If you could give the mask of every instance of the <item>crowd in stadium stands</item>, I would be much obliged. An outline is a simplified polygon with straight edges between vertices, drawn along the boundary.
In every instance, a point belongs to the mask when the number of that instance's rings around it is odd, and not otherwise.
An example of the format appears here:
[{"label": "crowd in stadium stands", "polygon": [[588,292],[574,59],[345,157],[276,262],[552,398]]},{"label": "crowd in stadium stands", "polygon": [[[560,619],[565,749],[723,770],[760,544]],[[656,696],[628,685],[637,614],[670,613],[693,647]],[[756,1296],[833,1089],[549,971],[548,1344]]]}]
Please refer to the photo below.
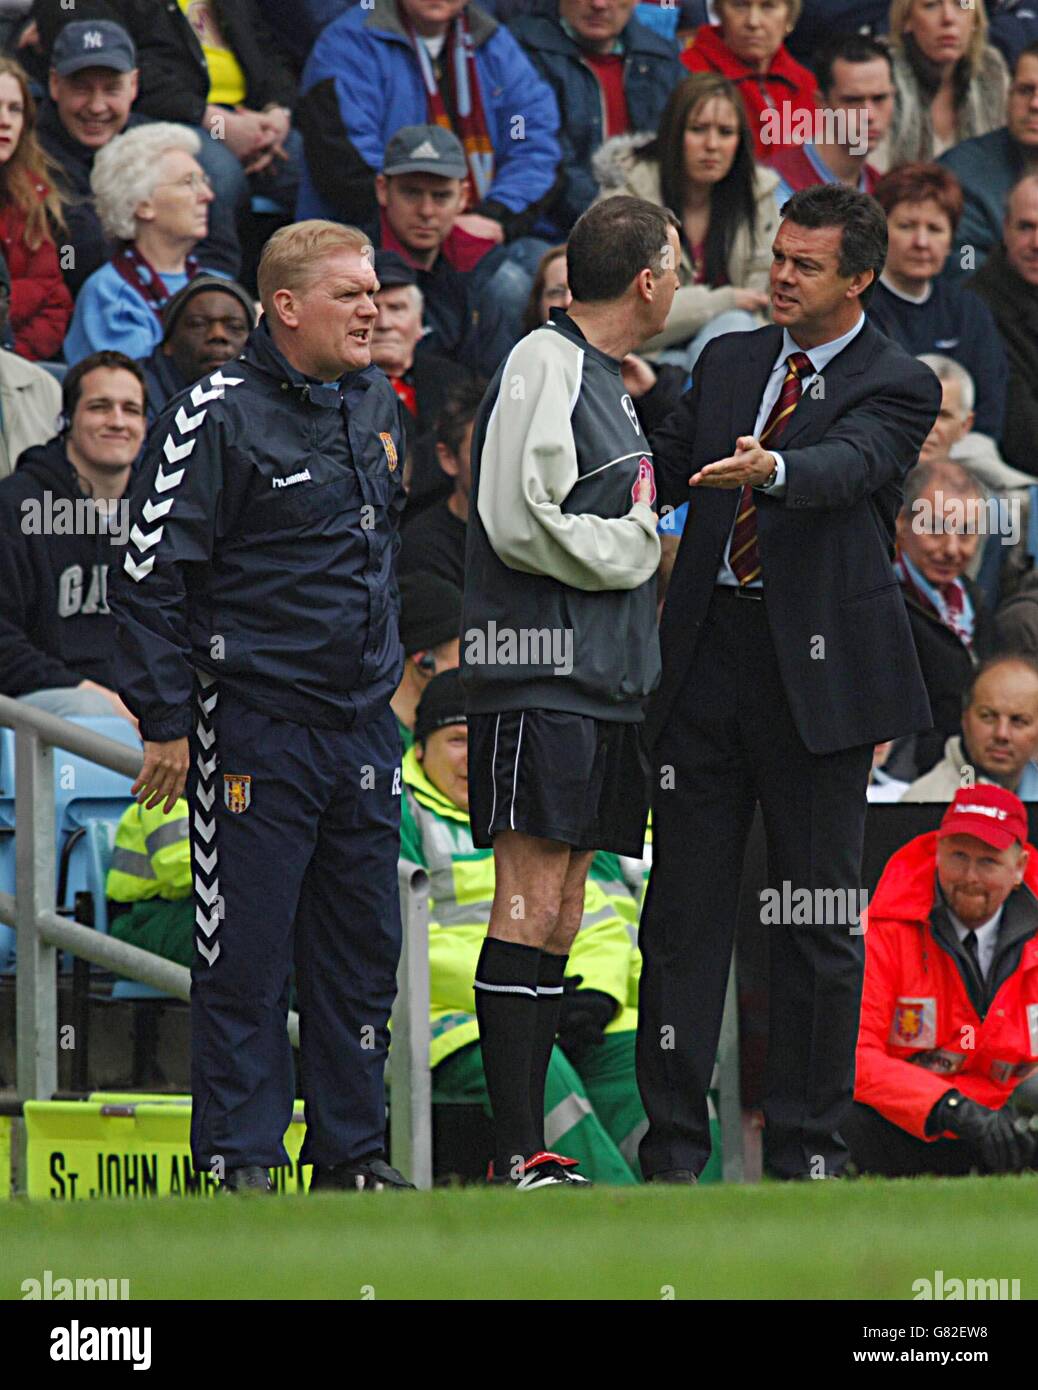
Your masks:
[{"label": "crowd in stadium stands", "polygon": [[[403,853],[431,873],[432,1062],[438,1099],[485,1104],[471,981],[494,890],[491,853],[473,850],[467,814],[465,713],[457,677],[473,425],[487,382],[518,340],[569,305],[565,237],[594,201],[629,193],[674,211],[680,225],[679,285],[664,330],[621,363],[624,386],[647,438],[674,409],[710,339],[768,323],[771,247],[786,199],[810,185],[842,183],[874,195],[888,218],[888,261],[866,312],[873,324],[931,367],[943,386],[941,413],[906,481],[890,581],[901,584],[933,713],[932,731],[876,749],[869,799],[950,803],[965,785],[1038,799],[1038,18],[1017,0],[404,0],[76,0],[1,0],[0,26],[0,692],[65,716],[129,713],[114,689],[107,579],[127,543],[120,513],[145,436],[182,392],[233,362],[259,321],[255,268],[265,239],[294,219],[328,218],[361,227],[374,249],[379,316],[370,348],[405,408],[407,503],[398,558],[406,671],[392,704],[404,743]],[[902,1067],[912,1053],[945,1046],[947,1017],[983,1020],[997,989],[1036,965],[1038,871],[996,847],[1001,887],[985,904],[1004,923],[995,946],[955,936],[955,831],[968,811],[937,838],[899,851],[881,885],[869,950],[853,1140],[871,1171],[922,1171],[927,1145],[948,1170],[1015,1166],[1011,1142],[987,1123],[1038,1048],[1038,1034],[998,1037],[999,1087]],[[600,1181],[636,1182],[635,1151],[645,1120],[633,1075],[642,865],[600,854],[593,867],[544,1100],[554,1131]],[[192,948],[185,802],[169,813],[130,807],[118,831],[109,885],[113,933],[188,964]],[[937,1032],[904,932],[920,921],[942,946]],[[661,522],[660,603],[681,536],[680,517]],[[961,1083],[970,1120],[940,1099]]]}]

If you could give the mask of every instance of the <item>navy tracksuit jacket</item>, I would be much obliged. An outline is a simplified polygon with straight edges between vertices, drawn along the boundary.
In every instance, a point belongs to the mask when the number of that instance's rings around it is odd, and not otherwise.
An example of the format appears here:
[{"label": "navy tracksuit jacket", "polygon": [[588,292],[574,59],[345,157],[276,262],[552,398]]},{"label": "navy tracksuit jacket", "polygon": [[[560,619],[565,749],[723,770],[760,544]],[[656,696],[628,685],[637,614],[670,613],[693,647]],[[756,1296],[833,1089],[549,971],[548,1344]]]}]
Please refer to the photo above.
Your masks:
[{"label": "navy tracksuit jacket", "polygon": [[291,970],[295,965],[307,1134],[301,1161],[328,1165],[365,1158],[384,1149],[384,1067],[400,940],[398,892],[400,741],[388,702],[403,670],[394,568],[405,438],[399,401],[382,373],[373,366],[328,385],[308,380],[286,363],[262,322],[240,357],[174,398],[155,424],[133,493],[131,543],[109,599],[116,617],[118,686],[149,741],[190,737],[189,797],[197,931],[192,993],[192,1152],[198,1167],[285,1164],[283,1137],[291,1116],[295,1077],[285,1026]]}]

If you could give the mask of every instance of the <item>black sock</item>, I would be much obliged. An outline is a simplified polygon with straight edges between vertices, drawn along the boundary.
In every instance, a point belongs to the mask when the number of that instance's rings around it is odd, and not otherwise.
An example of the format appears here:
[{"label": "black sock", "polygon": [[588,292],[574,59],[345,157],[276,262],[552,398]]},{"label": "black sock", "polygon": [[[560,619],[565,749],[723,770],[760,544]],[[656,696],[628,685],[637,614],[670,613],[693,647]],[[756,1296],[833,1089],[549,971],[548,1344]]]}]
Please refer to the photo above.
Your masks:
[{"label": "black sock", "polygon": [[544,1127],[544,1102],[547,1072],[558,1026],[561,1003],[563,981],[568,955],[554,955],[542,950],[538,980],[537,1017],[531,1064],[530,1092],[532,1116],[538,1132],[539,1148],[545,1148]]},{"label": "black sock", "polygon": [[539,1149],[540,1127],[534,1122],[530,1100],[530,1080],[539,1004],[537,986],[541,953],[538,948],[488,937],[483,944],[475,975],[475,997],[484,1071],[495,1127],[495,1176],[509,1176],[519,1156],[526,1159]]}]

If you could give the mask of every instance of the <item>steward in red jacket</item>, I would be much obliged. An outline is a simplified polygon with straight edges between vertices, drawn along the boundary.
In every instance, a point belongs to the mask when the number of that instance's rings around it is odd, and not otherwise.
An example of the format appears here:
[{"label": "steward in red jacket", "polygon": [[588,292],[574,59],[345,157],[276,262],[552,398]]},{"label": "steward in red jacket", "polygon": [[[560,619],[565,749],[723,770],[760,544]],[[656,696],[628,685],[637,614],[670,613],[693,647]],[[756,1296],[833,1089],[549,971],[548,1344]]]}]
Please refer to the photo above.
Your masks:
[{"label": "steward in red jacket", "polygon": [[1038,1069],[1038,856],[1028,842],[1026,809],[1013,792],[988,784],[958,791],[938,830],[916,837],[890,858],[867,913],[866,965],[857,1051],[856,1103],[842,1131],[857,1169],[894,1176],[927,1172],[1016,1171],[1033,1165],[1037,1141],[1011,1101],[1015,1087]]}]

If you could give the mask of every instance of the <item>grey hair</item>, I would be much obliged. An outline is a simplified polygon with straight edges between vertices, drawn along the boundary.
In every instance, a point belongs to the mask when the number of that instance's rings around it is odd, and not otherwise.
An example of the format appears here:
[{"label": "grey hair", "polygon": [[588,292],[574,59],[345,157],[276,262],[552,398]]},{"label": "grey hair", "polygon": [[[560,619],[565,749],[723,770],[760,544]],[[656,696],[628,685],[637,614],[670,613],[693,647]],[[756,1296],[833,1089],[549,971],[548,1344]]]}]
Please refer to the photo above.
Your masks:
[{"label": "grey hair", "polygon": [[969,371],[956,360],[941,354],[920,354],[917,359],[930,367],[941,382],[956,381],[959,385],[961,402],[965,414],[974,410],[976,398],[975,383]]},{"label": "grey hair", "polygon": [[910,468],[904,480],[902,514],[912,516],[915,505],[931,486],[940,489],[948,495],[955,497],[975,497],[984,502],[990,493],[983,483],[969,468],[956,461],[950,460],[934,463],[920,463]]},{"label": "grey hair", "polygon": [[90,181],[98,215],[107,236],[119,241],[133,241],[137,232],[135,210],[141,202],[151,197],[161,179],[161,156],[170,151],[182,151],[197,157],[201,148],[200,136],[188,127],[170,122],[154,122],[128,130],[114,138],[96,154]]}]

